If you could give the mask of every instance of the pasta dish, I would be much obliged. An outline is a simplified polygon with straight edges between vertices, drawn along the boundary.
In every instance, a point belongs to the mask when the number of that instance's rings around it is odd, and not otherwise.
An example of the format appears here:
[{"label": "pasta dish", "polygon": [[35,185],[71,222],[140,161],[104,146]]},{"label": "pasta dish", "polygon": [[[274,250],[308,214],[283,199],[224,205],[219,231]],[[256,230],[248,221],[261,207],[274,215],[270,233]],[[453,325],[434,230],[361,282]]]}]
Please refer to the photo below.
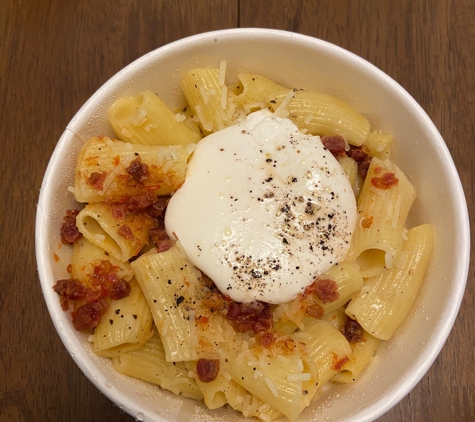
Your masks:
[{"label": "pasta dish", "polygon": [[370,127],[368,119],[339,98],[323,93],[282,86],[260,74],[238,73],[237,82],[227,84],[225,60],[217,67],[192,69],[184,75],[181,86],[188,104],[180,110],[172,110],[150,89],[118,100],[109,108],[109,121],[117,140],[98,134],[84,143],[77,161],[74,185],[68,188],[83,207],[66,211],[61,229],[61,241],[72,246],[72,260],[68,267],[69,278],[56,281],[54,286],[64,311],[70,310],[74,329],[90,333],[91,346],[96,354],[110,359],[116,371],[203,402],[212,410],[227,405],[245,415],[268,422],[284,417],[293,422],[328,383],[354,383],[371,362],[381,342],[390,339],[409,313],[422,282],[431,256],[434,234],[430,223],[407,228],[406,220],[416,196],[415,188],[391,159],[392,135]]}]

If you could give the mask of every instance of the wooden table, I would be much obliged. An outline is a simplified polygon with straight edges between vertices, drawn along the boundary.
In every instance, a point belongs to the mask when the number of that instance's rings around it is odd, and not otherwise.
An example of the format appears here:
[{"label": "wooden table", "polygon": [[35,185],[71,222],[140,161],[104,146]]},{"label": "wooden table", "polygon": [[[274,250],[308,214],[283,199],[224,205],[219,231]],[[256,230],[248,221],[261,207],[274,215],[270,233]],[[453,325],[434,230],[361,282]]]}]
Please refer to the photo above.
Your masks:
[{"label": "wooden table", "polygon": [[[34,227],[39,188],[49,159],[64,128],[79,108],[102,84],[123,67],[147,52],[183,37],[206,31],[236,27],[265,27],[289,30],[321,38],[350,50],[377,66],[396,80],[421,104],[439,129],[451,152],[463,183],[471,216],[475,218],[474,174],[472,170],[475,160],[474,124],[475,112],[475,4],[469,0],[323,0],[319,1],[291,0],[180,0],[176,1],[128,0],[1,0],[0,5],[0,138],[2,149],[1,165],[0,248],[2,259],[0,275],[0,421],[133,421],[131,417],[121,412],[84,377],[68,354],[55,331],[41,294],[34,248]],[[464,301],[452,333],[434,365],[413,391],[380,420],[385,422],[406,421],[475,421],[475,372],[474,368],[475,316],[475,277],[472,265]]]}]

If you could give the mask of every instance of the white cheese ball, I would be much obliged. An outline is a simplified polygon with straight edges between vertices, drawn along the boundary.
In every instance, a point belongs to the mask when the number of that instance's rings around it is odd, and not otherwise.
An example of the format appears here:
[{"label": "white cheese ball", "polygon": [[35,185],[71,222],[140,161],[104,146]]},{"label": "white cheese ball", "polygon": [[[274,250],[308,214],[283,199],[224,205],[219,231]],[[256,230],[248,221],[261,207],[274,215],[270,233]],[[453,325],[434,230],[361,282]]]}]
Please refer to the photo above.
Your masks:
[{"label": "white cheese ball", "polygon": [[251,113],[244,122],[212,134],[201,140],[189,162],[185,183],[171,198],[165,215],[165,227],[170,238],[178,240],[191,262],[212,279],[221,292],[238,302],[260,301],[276,304],[291,301],[320,275],[336,264],[344,260],[348,251],[356,220],[356,202],[351,186],[339,163],[323,145],[319,137],[303,135],[290,120],[275,117],[267,110]]}]

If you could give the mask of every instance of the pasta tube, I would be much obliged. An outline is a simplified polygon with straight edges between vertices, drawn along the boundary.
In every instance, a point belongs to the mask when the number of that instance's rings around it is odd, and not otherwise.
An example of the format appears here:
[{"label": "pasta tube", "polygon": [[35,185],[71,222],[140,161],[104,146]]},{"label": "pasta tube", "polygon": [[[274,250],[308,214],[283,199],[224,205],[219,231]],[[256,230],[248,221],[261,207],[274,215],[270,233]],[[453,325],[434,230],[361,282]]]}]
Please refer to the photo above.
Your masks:
[{"label": "pasta tube", "polygon": [[356,320],[364,329],[375,337],[384,340],[390,339],[399,326],[407,316],[412,306],[418,292],[428,264],[433,246],[434,234],[432,225],[425,224],[411,229],[407,232],[407,240],[401,253],[393,269],[384,271],[381,275],[369,278],[358,295],[351,301],[346,310],[347,315]]},{"label": "pasta tube", "polygon": [[318,370],[318,386],[321,387],[333,377],[336,373],[340,372],[342,367],[349,359],[352,353],[351,346],[342,333],[335,328],[332,324],[324,320],[315,320],[302,331],[297,332],[295,335],[296,340],[306,344],[311,360],[315,363]]},{"label": "pasta tube", "polygon": [[[292,98],[285,108],[290,112],[288,116],[297,125],[299,129],[307,129],[309,133],[320,136],[331,135],[340,135],[349,143],[356,146],[360,146],[365,142],[370,130],[370,124],[367,118],[360,114],[348,104],[342,100],[327,94],[302,90],[295,91]],[[282,104],[289,94],[289,90],[284,90],[273,94],[267,98],[268,105],[275,110]]]},{"label": "pasta tube", "polygon": [[[387,160],[383,161],[373,157],[358,201],[358,222],[354,232],[350,249],[347,259],[351,261],[357,260],[364,278],[377,275],[382,272],[384,268],[392,268],[392,263],[403,244],[403,232],[407,216],[416,196],[415,189],[400,169]],[[387,184],[382,183],[387,179]]]},{"label": "pasta tube", "polygon": [[153,196],[170,194],[178,189],[184,183],[187,160],[196,144],[165,146],[134,145],[118,141],[113,141],[106,137],[92,137],[83,147],[78,158],[75,175],[74,192],[77,202],[122,201],[131,197],[148,194]]},{"label": "pasta tube", "polygon": [[111,306],[107,310],[100,322],[94,331],[94,352],[99,355],[109,357],[117,356],[125,352],[140,348],[145,344],[152,334],[151,327],[153,321],[149,307],[141,290],[137,282],[134,280],[129,283],[131,288],[131,293],[125,298],[111,302]]},{"label": "pasta tube", "polygon": [[363,371],[371,362],[381,342],[382,341],[365,332],[364,335],[364,339],[360,342],[354,343],[350,343],[352,350],[352,354],[348,362],[347,362],[342,366],[342,370],[332,378],[332,382],[349,383],[356,381],[360,376]]},{"label": "pasta tube", "polygon": [[298,354],[280,355],[276,357],[271,355],[267,356],[256,354],[254,350],[250,349],[238,354],[236,352],[241,346],[236,345],[234,349],[229,352],[226,369],[234,381],[258,398],[284,414],[291,421],[295,421],[306,403],[307,396],[313,397],[315,390],[315,385],[318,381],[316,373],[303,362]]},{"label": "pasta tube", "polygon": [[99,265],[103,261],[109,261],[113,266],[118,268],[117,274],[119,278],[129,281],[132,279],[133,275],[132,271],[128,262],[122,262],[114,257],[104,249],[92,243],[83,236],[74,243],[71,261],[71,277],[80,281],[84,284],[88,285],[91,276],[93,275],[95,266]]},{"label": "pasta tube", "polygon": [[109,122],[119,139],[135,144],[148,145],[184,145],[192,143],[197,143],[201,138],[200,134],[192,130],[175,115],[157,95],[149,90],[145,90],[134,96],[121,98],[114,103],[109,110]]},{"label": "pasta tube", "polygon": [[155,332],[145,345],[140,349],[113,358],[112,361],[114,369],[123,374],[157,385],[174,393],[200,400],[203,398],[201,393],[194,379],[188,376],[188,371],[183,362],[170,363],[165,360],[165,350],[158,334]]},{"label": "pasta tube", "polygon": [[104,250],[117,260],[124,263],[132,257],[137,255],[149,240],[148,230],[153,224],[152,219],[144,214],[138,214],[130,213],[124,217],[124,221],[119,221],[114,218],[111,205],[104,203],[93,203],[85,206],[79,213],[76,218],[76,223],[79,230],[88,241]]},{"label": "pasta tube", "polygon": [[233,108],[228,106],[228,98],[227,87],[220,78],[220,68],[204,69],[199,68],[188,71],[184,76],[182,80],[181,86],[185,96],[195,115],[199,120],[200,125],[203,131],[206,135],[228,126],[234,121]]},{"label": "pasta tube", "polygon": [[266,99],[272,94],[286,89],[286,88],[261,75],[249,73],[239,73],[237,76],[240,82],[240,94],[233,98],[235,102],[248,113],[252,110],[257,109],[261,109],[266,107]]}]

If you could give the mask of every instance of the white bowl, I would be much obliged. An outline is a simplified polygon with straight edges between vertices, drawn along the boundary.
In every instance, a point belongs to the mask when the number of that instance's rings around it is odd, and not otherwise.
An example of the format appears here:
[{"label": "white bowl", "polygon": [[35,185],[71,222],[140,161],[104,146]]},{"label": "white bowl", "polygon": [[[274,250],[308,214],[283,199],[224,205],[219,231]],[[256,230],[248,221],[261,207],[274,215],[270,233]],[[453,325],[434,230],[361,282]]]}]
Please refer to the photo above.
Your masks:
[{"label": "white bowl", "polygon": [[376,359],[356,384],[333,386],[301,414],[300,420],[365,421],[374,419],[386,412],[406,395],[424,375],[439,353],[453,325],[463,296],[469,265],[469,222],[465,199],[458,175],[445,143],[429,118],[412,97],[391,78],[364,60],[340,48],[323,41],[294,33],[264,29],[231,29],[197,35],[164,46],[135,61],[117,74],[98,90],[73,118],[60,139],[48,166],[41,189],[36,222],[36,250],[39,273],[44,296],[54,324],[66,348],[84,373],[99,389],[122,409],[138,419],[147,421],[210,420],[238,421],[245,419],[229,409],[210,411],[201,403],[179,397],[148,384],[125,377],[113,371],[109,360],[97,357],[91,351],[85,335],[74,330],[68,313],[62,311],[58,297],[51,289],[56,280],[67,277],[66,268],[70,258],[70,249],[60,244],[59,230],[65,210],[76,206],[73,197],[66,189],[72,184],[76,158],[83,141],[100,134],[114,136],[107,122],[107,109],[117,98],[150,88],[174,108],[185,104],[179,87],[182,74],[192,67],[216,67],[222,59],[227,60],[229,75],[241,71],[250,71],[263,74],[284,85],[323,91],[344,99],[369,118],[372,126],[392,133],[397,141],[398,151],[396,161],[417,189],[418,197],[411,213],[410,224],[429,222],[435,226],[436,234],[435,250],[425,281],[410,315],[394,337],[383,345]]}]

